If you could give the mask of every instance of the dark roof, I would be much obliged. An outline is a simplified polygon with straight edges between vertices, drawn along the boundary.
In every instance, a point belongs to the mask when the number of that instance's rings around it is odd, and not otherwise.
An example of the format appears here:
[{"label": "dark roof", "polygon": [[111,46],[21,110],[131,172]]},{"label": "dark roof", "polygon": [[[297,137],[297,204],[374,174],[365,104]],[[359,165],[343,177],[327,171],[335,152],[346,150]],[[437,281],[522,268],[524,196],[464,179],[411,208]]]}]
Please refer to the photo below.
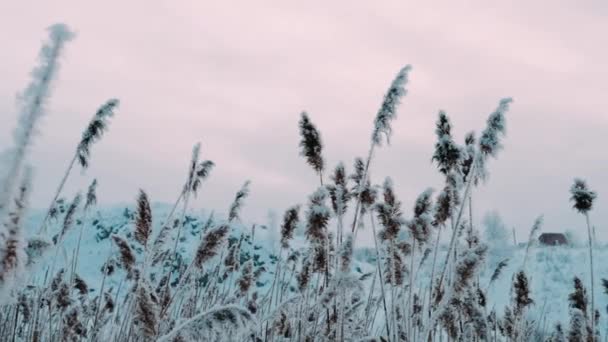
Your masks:
[{"label": "dark roof", "polygon": [[548,245],[563,245],[568,243],[567,239],[565,235],[561,233],[544,233],[539,236],[539,241],[541,244]]}]

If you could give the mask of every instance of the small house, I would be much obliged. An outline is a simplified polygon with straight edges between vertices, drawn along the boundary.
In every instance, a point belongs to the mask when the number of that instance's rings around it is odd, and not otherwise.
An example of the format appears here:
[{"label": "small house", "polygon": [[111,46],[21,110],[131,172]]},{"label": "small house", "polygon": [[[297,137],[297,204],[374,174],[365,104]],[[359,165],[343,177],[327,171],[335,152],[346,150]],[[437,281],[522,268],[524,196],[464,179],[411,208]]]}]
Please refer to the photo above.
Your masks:
[{"label": "small house", "polygon": [[563,245],[567,245],[568,243],[567,239],[565,235],[561,233],[542,233],[539,237],[539,241],[541,245],[550,246]]}]

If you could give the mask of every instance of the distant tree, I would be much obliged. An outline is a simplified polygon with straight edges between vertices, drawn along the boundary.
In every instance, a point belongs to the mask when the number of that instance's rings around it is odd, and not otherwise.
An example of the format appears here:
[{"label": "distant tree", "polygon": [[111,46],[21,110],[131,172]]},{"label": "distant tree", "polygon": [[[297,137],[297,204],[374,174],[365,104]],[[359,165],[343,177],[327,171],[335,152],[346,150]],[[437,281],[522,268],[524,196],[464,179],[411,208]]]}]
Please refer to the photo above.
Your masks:
[{"label": "distant tree", "polygon": [[581,238],[580,236],[575,230],[571,229],[567,229],[564,233],[565,237],[566,235],[567,242],[569,246],[575,246],[577,247],[582,245]]},{"label": "distant tree", "polygon": [[509,232],[501,217],[497,211],[491,211],[486,214],[483,219],[484,233],[485,240],[492,245],[506,245],[508,242],[510,237]]}]

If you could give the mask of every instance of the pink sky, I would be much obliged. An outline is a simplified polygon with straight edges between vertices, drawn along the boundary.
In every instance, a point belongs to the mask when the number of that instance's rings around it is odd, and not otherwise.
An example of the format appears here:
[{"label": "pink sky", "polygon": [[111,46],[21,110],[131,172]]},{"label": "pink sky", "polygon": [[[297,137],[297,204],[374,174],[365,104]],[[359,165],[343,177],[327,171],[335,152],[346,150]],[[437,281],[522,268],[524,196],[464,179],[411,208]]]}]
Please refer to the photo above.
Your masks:
[{"label": "pink sky", "polygon": [[35,206],[46,206],[91,114],[109,97],[119,97],[122,104],[107,136],[93,150],[92,166],[84,176],[76,172],[67,189],[68,196],[97,176],[101,203],[132,202],[141,186],[156,201],[173,201],[183,182],[192,144],[201,140],[204,158],[215,160],[217,167],[194,205],[225,211],[238,187],[247,179],[252,180],[252,193],[243,216],[252,220],[265,219],[268,208],[278,212],[295,203],[304,203],[318,180],[298,155],[297,120],[300,112],[306,109],[322,133],[329,167],[342,160],[350,167],[353,159],[366,153],[373,119],[388,84],[402,65],[413,64],[409,93],[400,108],[391,146],[379,151],[371,175],[376,183],[391,175],[408,212],[416,195],[429,186],[440,188],[441,179],[430,162],[435,137],[433,131],[438,109],[445,109],[452,119],[459,141],[467,130],[480,130],[501,97],[510,96],[516,99],[508,116],[508,136],[505,151],[489,165],[491,177],[487,185],[476,192],[475,207],[478,220],[486,210],[498,209],[508,224],[517,227],[522,240],[537,215],[545,213],[546,231],[582,228],[583,221],[570,208],[568,189],[574,177],[584,177],[600,194],[592,219],[601,233],[608,222],[608,159],[604,141],[608,129],[607,94],[608,64],[608,6],[605,1],[414,2],[312,1],[301,2],[137,1],[20,1],[0,2],[0,39],[3,51],[0,66],[0,146],[6,145],[17,113],[13,95],[25,87],[46,27],[55,22],[64,22],[77,31],[77,38],[68,46],[41,133],[31,157],[37,169],[33,199]]}]

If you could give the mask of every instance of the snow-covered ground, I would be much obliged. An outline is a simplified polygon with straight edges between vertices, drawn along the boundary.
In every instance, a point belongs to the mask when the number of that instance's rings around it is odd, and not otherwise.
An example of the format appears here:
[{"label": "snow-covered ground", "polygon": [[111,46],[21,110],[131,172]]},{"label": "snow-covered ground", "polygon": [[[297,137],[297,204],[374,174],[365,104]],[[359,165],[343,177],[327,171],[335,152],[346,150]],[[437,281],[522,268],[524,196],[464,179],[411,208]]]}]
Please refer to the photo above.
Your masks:
[{"label": "snow-covered ground", "polygon": [[[588,288],[589,281],[589,256],[587,247],[560,246],[550,247],[534,245],[531,249],[525,267],[526,273],[529,277],[534,305],[529,313],[531,317],[546,317],[537,327],[546,331],[551,330],[557,322],[568,324],[568,294],[573,290],[573,280],[575,276],[580,277]],[[95,209],[85,217],[81,215],[60,250],[57,266],[69,260],[74,252],[80,229],[84,229],[79,258],[78,274],[86,281],[93,292],[97,291],[102,276],[100,270],[103,263],[110,254],[111,248],[115,248],[108,237],[112,234],[118,234],[132,241],[131,236],[133,229],[133,209],[122,206]],[[488,288],[488,310],[495,308],[500,315],[510,300],[511,282],[512,275],[523,267],[525,251],[526,247],[503,244],[499,247],[491,247],[479,281],[481,288],[487,289],[493,272],[499,262],[508,258],[508,266],[504,268],[499,279]],[[278,244],[278,228],[270,224],[265,226],[257,225],[255,229],[255,240],[253,245],[245,246],[244,250],[258,256],[258,265],[263,265],[271,273],[274,269]],[[595,299],[596,307],[602,315],[601,322],[603,332],[608,328],[608,316],[606,312],[608,297],[601,284],[603,278],[608,278],[608,246],[597,246],[595,250]],[[186,217],[186,223],[178,246],[185,258],[190,258],[200,240],[200,232],[210,213],[200,212],[190,212]],[[355,254],[353,270],[361,275],[375,271],[374,253],[372,249],[358,249]],[[158,232],[171,206],[155,203],[152,208],[155,233]],[[428,287],[431,260],[430,256],[420,270],[417,276],[418,285]],[[32,235],[37,229],[42,218],[41,212],[33,212],[28,219],[28,235]],[[256,285],[260,293],[268,288],[272,277],[268,272]],[[115,274],[108,281],[107,286],[116,288],[124,277]],[[304,247],[306,243],[301,233],[294,238],[292,248]],[[236,225],[233,236],[243,231],[251,233],[251,226]],[[50,226],[49,233],[50,237],[58,231],[60,223],[55,223]],[[44,268],[44,262],[50,263],[54,253],[43,262],[35,267]],[[444,249],[437,258],[439,264],[443,258]],[[418,253],[416,264],[418,264],[422,253]],[[41,275],[45,272],[33,272]],[[366,282],[371,283],[371,276]]]}]

